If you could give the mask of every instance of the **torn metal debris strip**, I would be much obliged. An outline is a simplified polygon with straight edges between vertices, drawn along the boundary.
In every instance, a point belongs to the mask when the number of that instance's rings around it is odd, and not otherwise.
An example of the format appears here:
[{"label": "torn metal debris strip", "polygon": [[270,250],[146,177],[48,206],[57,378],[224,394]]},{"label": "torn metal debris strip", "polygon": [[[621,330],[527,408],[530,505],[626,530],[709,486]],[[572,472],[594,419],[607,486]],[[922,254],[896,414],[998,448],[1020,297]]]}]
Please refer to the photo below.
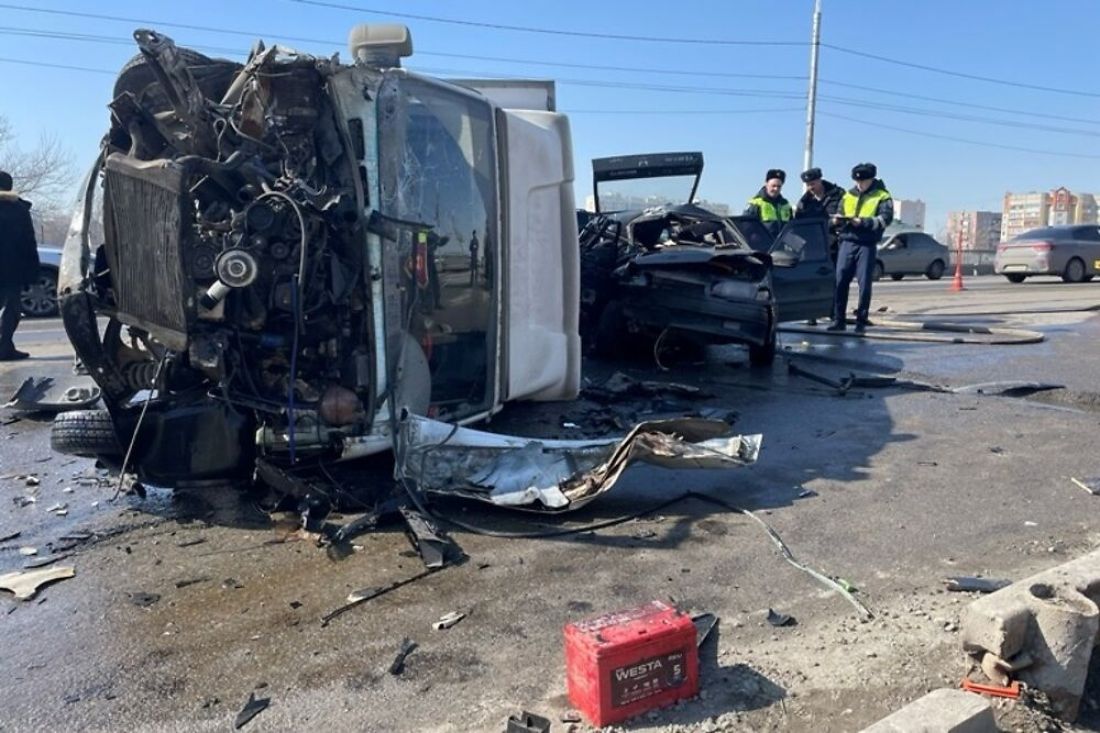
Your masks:
[{"label": "torn metal debris strip", "polygon": [[730,436],[730,425],[720,420],[686,418],[639,423],[622,438],[591,440],[546,440],[505,436],[446,424],[410,415],[402,422],[398,472],[404,479],[413,481],[424,493],[457,496],[518,509],[555,512],[575,510],[612,489],[624,472],[637,461],[675,469],[715,469],[749,465],[756,461],[761,447],[762,435]]}]

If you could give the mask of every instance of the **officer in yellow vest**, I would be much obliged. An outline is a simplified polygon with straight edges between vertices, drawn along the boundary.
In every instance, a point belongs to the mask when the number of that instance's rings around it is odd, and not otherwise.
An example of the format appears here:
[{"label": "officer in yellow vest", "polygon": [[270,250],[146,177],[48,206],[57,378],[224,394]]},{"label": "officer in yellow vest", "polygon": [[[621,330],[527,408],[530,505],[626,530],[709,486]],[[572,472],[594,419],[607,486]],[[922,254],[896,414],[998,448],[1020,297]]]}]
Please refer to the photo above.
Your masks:
[{"label": "officer in yellow vest", "polygon": [[893,201],[883,182],[877,178],[877,167],[870,163],[860,163],[851,170],[855,186],[844,195],[838,215],[833,217],[832,222],[838,229],[839,250],[836,266],[836,287],[834,301],[834,321],[827,331],[844,331],[846,327],[846,313],[849,289],[853,276],[858,279],[859,297],[856,312],[855,332],[861,334],[866,330],[871,298],[872,279],[878,244],[881,240],[885,229],[893,220]]},{"label": "officer in yellow vest", "polygon": [[744,212],[745,216],[753,216],[759,218],[774,238],[782,228],[793,216],[793,210],[790,204],[781,194],[782,187],[785,182],[785,172],[780,169],[772,169],[767,171],[765,184],[753,198],[749,200],[748,205]]}]

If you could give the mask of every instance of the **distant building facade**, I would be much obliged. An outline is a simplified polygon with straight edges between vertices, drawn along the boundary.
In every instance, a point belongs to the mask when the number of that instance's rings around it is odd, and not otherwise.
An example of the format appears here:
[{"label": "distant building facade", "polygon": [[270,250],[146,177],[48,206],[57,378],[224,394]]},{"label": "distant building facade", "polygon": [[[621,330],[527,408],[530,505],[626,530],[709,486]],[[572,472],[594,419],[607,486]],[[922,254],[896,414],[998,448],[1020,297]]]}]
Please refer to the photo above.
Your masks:
[{"label": "distant building facade", "polygon": [[[617,192],[601,193],[602,210],[610,212],[642,210],[647,208],[680,202],[670,202],[659,196],[634,196],[621,194]],[[722,217],[731,215],[731,208],[728,204],[697,199],[695,204]],[[595,195],[588,195],[585,199],[585,210],[594,212],[596,205]]]},{"label": "distant building facade", "polygon": [[926,205],[924,201],[919,199],[914,200],[900,199],[894,198],[894,219],[923,230],[925,226],[926,212]]},{"label": "distant building facade", "polygon": [[1047,226],[1073,224],[1086,224],[1097,223],[1098,217],[1097,195],[1085,193],[1074,193],[1063,186],[1048,192],[1006,193],[1003,201],[1001,239],[1009,239],[1031,229]]},{"label": "distant building facade", "polygon": [[994,251],[1001,238],[1002,222],[1002,213],[987,211],[953,211],[948,214],[947,239],[944,243],[952,249],[961,245],[963,250]]}]

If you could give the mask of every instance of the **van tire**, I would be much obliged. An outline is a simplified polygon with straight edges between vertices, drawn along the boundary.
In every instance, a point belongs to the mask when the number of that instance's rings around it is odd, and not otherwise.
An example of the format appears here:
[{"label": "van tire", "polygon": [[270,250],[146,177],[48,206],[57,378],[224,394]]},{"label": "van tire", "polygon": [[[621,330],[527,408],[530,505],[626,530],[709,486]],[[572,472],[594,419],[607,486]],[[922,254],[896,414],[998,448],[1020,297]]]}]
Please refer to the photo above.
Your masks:
[{"label": "van tire", "polygon": [[880,261],[876,261],[873,268],[872,275],[872,281],[880,281],[885,274],[885,269],[884,264]]},{"label": "van tire", "polygon": [[904,273],[892,273],[890,276],[892,280],[897,281],[901,281],[904,277]]},{"label": "van tire", "polygon": [[1015,284],[1019,284],[1024,282],[1026,280],[1027,276],[1023,274],[1015,273],[1010,274],[1006,274],[1005,276],[1008,281]]},{"label": "van tire", "polygon": [[121,457],[123,450],[116,434],[112,418],[108,410],[77,410],[60,413],[55,417],[51,428],[50,443],[53,451],[64,454],[92,458],[100,456]]}]

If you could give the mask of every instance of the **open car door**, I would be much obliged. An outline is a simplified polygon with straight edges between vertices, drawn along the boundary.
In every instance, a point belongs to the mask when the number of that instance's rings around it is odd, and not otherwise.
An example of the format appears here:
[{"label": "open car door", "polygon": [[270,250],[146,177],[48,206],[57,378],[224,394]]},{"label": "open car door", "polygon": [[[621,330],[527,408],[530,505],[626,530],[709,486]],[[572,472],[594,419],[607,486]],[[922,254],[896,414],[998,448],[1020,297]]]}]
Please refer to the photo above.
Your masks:
[{"label": "open car door", "polygon": [[835,266],[828,254],[828,226],[826,218],[813,219],[794,219],[787,223],[771,245],[769,250],[773,259],[772,279],[777,303],[779,321],[795,321],[829,316],[832,310],[835,279]]},{"label": "open car door", "polygon": [[823,218],[794,219],[788,222],[775,239],[758,218],[750,216],[733,216],[730,221],[753,250],[770,253],[773,259],[772,278],[780,321],[807,320],[831,315],[835,277],[835,266],[828,253],[828,221]]}]

